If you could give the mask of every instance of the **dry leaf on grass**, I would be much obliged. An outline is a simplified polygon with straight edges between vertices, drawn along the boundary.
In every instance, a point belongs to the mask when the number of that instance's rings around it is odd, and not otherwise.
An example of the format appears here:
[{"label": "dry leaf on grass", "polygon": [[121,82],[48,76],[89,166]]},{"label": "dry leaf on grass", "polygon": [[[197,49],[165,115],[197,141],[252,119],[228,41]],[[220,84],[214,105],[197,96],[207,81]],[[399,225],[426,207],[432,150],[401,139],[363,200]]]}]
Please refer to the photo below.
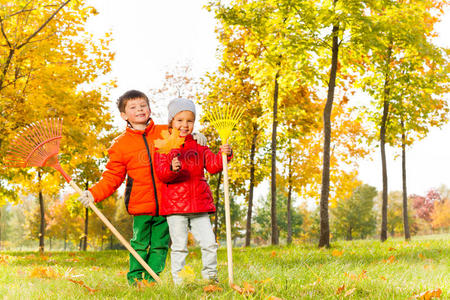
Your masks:
[{"label": "dry leaf on grass", "polygon": [[351,295],[355,292],[356,288],[353,288],[349,290],[345,293],[345,295],[343,296],[347,297]]},{"label": "dry leaf on grass", "polygon": [[241,294],[243,294],[243,288],[233,283],[232,284],[231,282],[230,287],[236,291]]},{"label": "dry leaf on grass", "polygon": [[386,281],[386,278],[384,276],[380,276],[381,279]]},{"label": "dry leaf on grass", "polygon": [[425,300],[429,300],[435,298],[440,298],[442,293],[442,290],[438,288],[439,289],[431,290],[430,290],[414,296],[414,299]]},{"label": "dry leaf on grass", "polygon": [[246,282],[243,282],[243,286],[245,287],[241,287],[235,284],[232,284],[230,285],[232,289],[236,290],[237,292],[243,295],[247,295],[255,293],[255,288],[250,284]]},{"label": "dry leaf on grass", "polygon": [[277,255],[276,251],[272,251],[271,253],[271,257],[276,257]]},{"label": "dry leaf on grass", "polygon": [[393,255],[391,256],[386,260],[383,259],[383,262],[386,263],[393,264],[391,263],[395,262],[395,256]]},{"label": "dry leaf on grass", "polygon": [[171,133],[167,130],[162,131],[161,134],[163,138],[164,139],[157,139],[154,143],[157,148],[157,152],[164,154],[168,154],[172,149],[176,149],[180,147],[184,142],[184,138],[183,138],[179,136],[180,132],[177,129],[173,128]]},{"label": "dry leaf on grass", "polygon": [[267,278],[265,279],[260,281],[256,280],[253,282],[256,284],[265,284],[273,280],[271,279],[273,278]]},{"label": "dry leaf on grass", "polygon": [[54,268],[49,267],[35,267],[30,273],[30,277],[37,278],[57,278],[61,276],[53,269]]},{"label": "dry leaf on grass", "polygon": [[343,255],[344,251],[343,250],[341,251],[336,249],[332,251],[332,256],[338,257]]},{"label": "dry leaf on grass", "polygon": [[336,294],[338,294],[342,293],[345,289],[345,284],[341,285],[343,286],[338,287],[338,290],[337,288]]},{"label": "dry leaf on grass", "polygon": [[204,292],[212,292],[221,291],[224,290],[216,285],[208,285],[203,288]]},{"label": "dry leaf on grass", "polygon": [[278,297],[272,296],[271,296],[266,300],[283,300],[283,299]]},{"label": "dry leaf on grass", "polygon": [[0,255],[0,264],[7,264],[7,259],[6,261],[7,257],[5,256]]},{"label": "dry leaf on grass", "polygon": [[66,279],[69,281],[79,285],[85,288],[89,291],[90,294],[94,294],[99,289],[95,289],[91,288],[88,286],[82,281],[78,281],[71,279]]},{"label": "dry leaf on grass", "polygon": [[391,247],[387,250],[390,251],[396,251],[396,249],[392,247]]},{"label": "dry leaf on grass", "polygon": [[99,271],[100,269],[101,268],[97,266],[93,266],[92,265],[91,270],[95,271]]}]

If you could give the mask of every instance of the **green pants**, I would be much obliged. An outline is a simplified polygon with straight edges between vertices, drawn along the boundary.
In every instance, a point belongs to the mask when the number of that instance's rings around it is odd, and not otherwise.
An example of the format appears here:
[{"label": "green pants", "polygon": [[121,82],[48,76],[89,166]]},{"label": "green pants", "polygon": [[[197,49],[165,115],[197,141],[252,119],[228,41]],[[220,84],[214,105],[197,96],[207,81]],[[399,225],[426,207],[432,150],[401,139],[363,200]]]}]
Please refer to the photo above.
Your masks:
[{"label": "green pants", "polygon": [[[168,225],[164,216],[158,216],[140,215],[133,218],[133,237],[130,242],[131,246],[142,258],[157,275],[164,270],[170,237]],[[134,284],[144,278],[149,281],[154,281],[150,274],[146,271],[136,259],[130,253],[130,268],[127,277],[129,283]]]}]

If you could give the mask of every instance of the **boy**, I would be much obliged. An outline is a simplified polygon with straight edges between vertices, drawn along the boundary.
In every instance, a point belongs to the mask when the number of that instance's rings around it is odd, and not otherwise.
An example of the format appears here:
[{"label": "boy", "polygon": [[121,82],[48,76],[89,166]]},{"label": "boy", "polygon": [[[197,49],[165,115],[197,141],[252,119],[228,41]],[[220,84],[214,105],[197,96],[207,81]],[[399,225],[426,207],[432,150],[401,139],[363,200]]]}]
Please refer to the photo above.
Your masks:
[{"label": "boy", "polygon": [[[167,125],[156,125],[150,116],[151,112],[147,96],[140,91],[130,90],[120,97],[117,102],[121,117],[128,125],[125,132],[115,139],[108,151],[110,157],[100,181],[93,186],[78,199],[87,207],[91,201],[100,202],[108,197],[117,190],[127,176],[125,195],[125,203],[128,213],[133,216],[133,237],[129,243],[157,275],[164,270],[170,236],[166,218],[159,215],[159,202],[162,183],[154,174],[153,165],[154,149],[154,139],[162,139],[161,132],[167,129]],[[127,276],[128,281],[132,286],[143,279],[154,281],[150,275],[131,254],[130,257],[130,264]],[[200,135],[200,139],[205,140],[204,136]]]}]

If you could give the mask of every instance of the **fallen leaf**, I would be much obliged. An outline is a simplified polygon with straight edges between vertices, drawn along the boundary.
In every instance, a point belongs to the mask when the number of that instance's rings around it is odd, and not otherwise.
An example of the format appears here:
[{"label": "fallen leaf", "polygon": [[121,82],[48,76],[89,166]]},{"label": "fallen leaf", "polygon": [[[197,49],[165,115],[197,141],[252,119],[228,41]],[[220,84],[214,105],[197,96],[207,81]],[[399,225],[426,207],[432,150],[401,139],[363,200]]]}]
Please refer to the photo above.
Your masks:
[{"label": "fallen leaf", "polygon": [[7,264],[6,257],[1,255],[0,256],[0,264]]},{"label": "fallen leaf", "polygon": [[393,255],[391,256],[386,260],[383,259],[383,262],[386,263],[390,263],[390,264],[394,262],[395,262],[395,256]]},{"label": "fallen leaf", "polygon": [[276,251],[272,251],[271,253],[271,257],[276,257],[277,255]]},{"label": "fallen leaf", "polygon": [[336,294],[338,294],[342,293],[345,289],[345,284],[341,285],[343,286],[338,287],[338,290],[337,288]]},{"label": "fallen leaf", "polygon": [[232,284],[231,282],[230,287],[236,291],[240,294],[243,294],[243,290],[244,292],[243,288],[242,288],[239,286],[233,283]]},{"label": "fallen leaf", "polygon": [[367,278],[367,274],[366,276],[367,271],[365,270],[363,270],[358,277],[358,279],[362,279]]},{"label": "fallen leaf", "polygon": [[278,297],[272,296],[271,296],[266,300],[283,300],[283,299]]},{"label": "fallen leaf", "polygon": [[422,254],[420,253],[418,254],[419,258],[424,259],[425,259],[425,256]]},{"label": "fallen leaf", "polygon": [[221,291],[224,290],[216,285],[208,285],[203,288],[204,292],[212,292]]},{"label": "fallen leaf", "polygon": [[178,276],[184,280],[184,281],[188,282],[192,282],[194,281],[196,276],[195,277],[195,273],[193,269],[193,268],[186,264],[182,270],[178,272]]},{"label": "fallen leaf", "polygon": [[391,247],[387,250],[390,251],[396,251],[396,249],[392,247]]},{"label": "fallen leaf", "polygon": [[243,283],[244,289],[244,293],[248,294],[252,294],[255,293],[255,289],[250,283],[244,282]]},{"label": "fallen leaf", "polygon": [[386,278],[384,276],[380,276],[381,279],[386,281]]},{"label": "fallen leaf", "polygon": [[353,294],[356,289],[357,288],[353,288],[349,290],[345,293],[345,295],[343,296],[347,297]]},{"label": "fallen leaf", "polygon": [[439,287],[438,289],[432,290],[430,290],[414,296],[415,299],[424,300],[428,300],[434,298],[440,298],[442,293],[442,291]]},{"label": "fallen leaf", "polygon": [[173,128],[171,133],[167,130],[162,131],[160,135],[164,138],[162,139],[158,139],[154,141],[154,145],[158,148],[157,152],[164,154],[168,154],[172,149],[176,149],[180,147],[184,142],[184,137],[180,137],[179,135],[180,133],[177,129]]},{"label": "fallen leaf", "polygon": [[343,249],[342,251],[336,249],[332,251],[332,256],[338,257],[343,255],[344,251],[343,253]]},{"label": "fallen leaf", "polygon": [[78,281],[71,279],[66,279],[85,288],[89,291],[90,294],[94,294],[99,289],[95,289],[91,288],[88,286],[82,281]]},{"label": "fallen leaf", "polygon": [[92,266],[91,269],[92,270],[96,271],[100,270],[100,267],[96,266]]},{"label": "fallen leaf", "polygon": [[271,279],[273,278],[267,278],[265,279],[260,281],[256,280],[253,282],[256,284],[265,284],[273,280]]},{"label": "fallen leaf", "polygon": [[119,270],[118,275],[124,275],[128,273],[128,271],[120,271]]},{"label": "fallen leaf", "polygon": [[55,271],[53,268],[49,267],[37,267],[33,269],[30,274],[30,277],[39,278],[56,278],[60,277]]}]

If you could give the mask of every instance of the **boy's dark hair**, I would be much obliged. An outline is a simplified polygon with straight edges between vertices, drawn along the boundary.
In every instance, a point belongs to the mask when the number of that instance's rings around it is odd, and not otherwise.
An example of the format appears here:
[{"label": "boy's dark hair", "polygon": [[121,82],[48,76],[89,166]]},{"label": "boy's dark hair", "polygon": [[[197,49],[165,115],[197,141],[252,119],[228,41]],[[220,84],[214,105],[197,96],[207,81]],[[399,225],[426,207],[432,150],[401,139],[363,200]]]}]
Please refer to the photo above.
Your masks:
[{"label": "boy's dark hair", "polygon": [[145,100],[150,107],[149,100],[147,96],[144,93],[137,90],[130,90],[126,92],[123,95],[118,98],[117,102],[117,106],[120,112],[125,112],[126,103],[130,100],[134,99],[138,99],[140,98]]}]

